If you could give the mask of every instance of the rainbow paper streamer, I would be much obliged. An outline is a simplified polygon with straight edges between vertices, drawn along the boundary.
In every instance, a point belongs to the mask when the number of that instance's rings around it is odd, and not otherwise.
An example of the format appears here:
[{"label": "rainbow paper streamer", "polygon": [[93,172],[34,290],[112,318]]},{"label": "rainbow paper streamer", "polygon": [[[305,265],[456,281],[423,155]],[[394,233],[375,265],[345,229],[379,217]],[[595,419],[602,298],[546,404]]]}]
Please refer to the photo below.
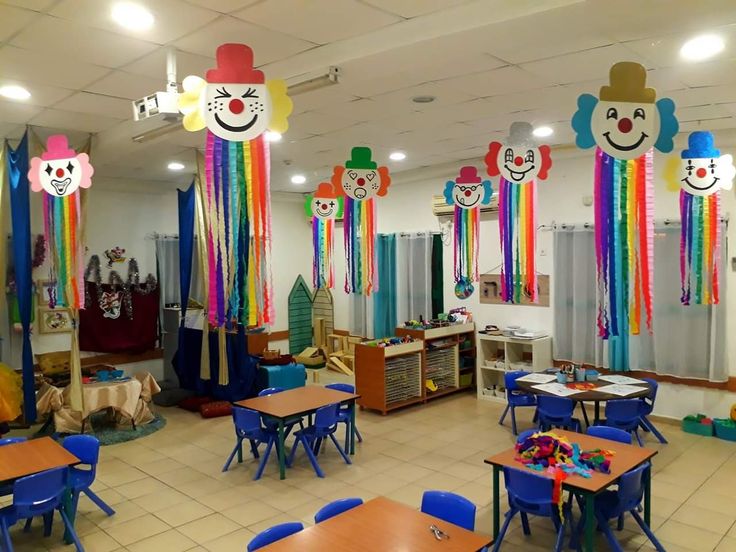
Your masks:
[{"label": "rainbow paper streamer", "polygon": [[502,256],[501,287],[501,299],[509,303],[521,303],[522,295],[526,295],[532,303],[538,302],[538,287],[536,263],[537,193],[536,179],[523,184],[511,183],[501,176],[499,192],[499,225]]},{"label": "rainbow paper streamer", "polygon": [[378,281],[375,277],[376,253],[375,249],[376,231],[376,204],[373,198],[361,201],[357,201],[347,195],[345,199],[344,222],[344,238],[346,257],[346,273],[344,290],[348,293],[354,293],[363,294],[367,296],[378,289]]},{"label": "rainbow paper streamer", "polygon": [[595,244],[598,287],[600,295],[597,322],[599,336],[605,339],[612,337],[625,337],[630,333],[635,336],[640,333],[641,310],[643,302],[647,330],[652,333],[653,265],[653,241],[654,237],[652,164],[653,158],[652,149],[635,160],[621,160],[613,158],[597,147],[596,152],[594,196],[595,220]]},{"label": "rainbow paper streamer", "polygon": [[232,321],[251,326],[261,326],[274,322],[271,264],[270,158],[268,142],[261,136],[247,142],[232,142],[218,137],[208,130],[205,154],[205,191],[208,228],[206,229],[208,244],[209,303],[208,316],[210,324],[221,328]]},{"label": "rainbow paper streamer", "polygon": [[454,229],[454,279],[456,283],[464,281],[472,283],[479,280],[478,261],[479,233],[479,209],[462,209],[456,205],[454,213],[455,220]]},{"label": "rainbow paper streamer", "polygon": [[80,239],[81,215],[80,195],[78,191],[69,195],[60,197],[43,194],[44,227],[48,252],[50,260],[50,279],[56,282],[56,293],[51,295],[50,308],[64,307],[76,310],[85,308],[84,279],[84,267],[83,246]]},{"label": "rainbow paper streamer", "polygon": [[720,210],[720,194],[716,193],[706,196],[695,196],[681,189],[680,195],[681,231],[681,252],[680,265],[681,287],[681,301],[682,305],[699,304],[719,304],[719,274],[721,239]]},{"label": "rainbow paper streamer", "polygon": [[313,285],[315,289],[324,288],[330,289],[334,287],[334,272],[333,257],[334,245],[333,241],[334,227],[334,219],[326,219],[314,216],[312,220],[313,256]]}]

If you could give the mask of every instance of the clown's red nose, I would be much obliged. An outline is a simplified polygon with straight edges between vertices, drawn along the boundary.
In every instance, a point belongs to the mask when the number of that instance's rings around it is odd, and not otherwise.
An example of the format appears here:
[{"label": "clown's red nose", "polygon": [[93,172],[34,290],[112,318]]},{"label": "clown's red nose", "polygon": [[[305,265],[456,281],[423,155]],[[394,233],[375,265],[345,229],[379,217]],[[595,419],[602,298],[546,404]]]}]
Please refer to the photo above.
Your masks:
[{"label": "clown's red nose", "polygon": [[521,156],[517,156],[516,158],[515,156],[514,162],[516,166],[521,166],[523,163],[523,159]]},{"label": "clown's red nose", "polygon": [[327,204],[321,204],[321,209],[323,210],[327,210]]},{"label": "clown's red nose", "polygon": [[633,125],[632,121],[628,118],[622,118],[618,123],[618,130],[623,133],[627,133],[631,131],[633,127]]},{"label": "clown's red nose", "polygon": [[357,184],[360,186],[364,186],[365,184],[365,179],[361,177],[357,179]]},{"label": "clown's red nose", "polygon": [[244,109],[244,105],[242,101],[242,100],[236,98],[229,101],[229,108],[232,113],[237,115],[241,113]]},{"label": "clown's red nose", "polygon": [[466,190],[464,193],[464,194],[466,197],[470,197],[471,196],[471,192],[470,190]]},{"label": "clown's red nose", "polygon": [[696,174],[699,178],[702,178],[706,176],[707,172],[707,170],[706,169],[701,167],[697,169]]},{"label": "clown's red nose", "polygon": [[59,179],[60,178],[64,175],[64,171],[62,168],[58,168],[56,171],[56,175]]}]

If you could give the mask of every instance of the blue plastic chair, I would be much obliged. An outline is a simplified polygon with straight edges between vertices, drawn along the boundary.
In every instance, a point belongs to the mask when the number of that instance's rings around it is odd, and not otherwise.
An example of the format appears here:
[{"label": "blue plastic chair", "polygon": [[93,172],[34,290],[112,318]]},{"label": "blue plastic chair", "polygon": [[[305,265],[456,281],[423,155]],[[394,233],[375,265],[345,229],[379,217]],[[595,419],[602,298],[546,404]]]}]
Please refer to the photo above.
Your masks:
[{"label": "blue plastic chair", "polygon": [[[572,518],[571,497],[563,504],[564,523],[560,518],[558,505],[552,502],[554,480],[550,478],[528,471],[505,467],[503,471],[510,509],[505,515],[505,519],[494,545],[491,551],[496,552],[500,549],[503,539],[514,516],[520,514],[523,532],[526,536],[531,534],[528,518],[528,515],[534,515],[551,519],[557,533],[557,537],[554,550],[560,552],[563,548],[563,541],[566,528],[569,523],[570,529],[574,527]],[[579,544],[573,535],[574,547],[580,550]]]},{"label": "blue plastic chair", "polygon": [[[24,442],[28,439],[25,437],[9,437],[7,438],[0,439],[0,446],[2,446]],[[5,496],[9,495],[13,493],[13,483],[6,484],[0,485],[0,496]]]},{"label": "blue plastic chair", "polygon": [[[301,429],[304,429],[302,418],[300,418],[285,422],[284,428],[285,432],[285,439],[289,435],[295,425],[298,423]],[[278,431],[278,423],[279,422],[267,416],[262,416],[262,421],[267,430]],[[259,397],[268,396],[286,391],[284,388],[276,387],[271,387],[261,390],[258,394]]]},{"label": "blue plastic chair", "polygon": [[64,467],[43,472],[18,479],[13,484],[13,504],[0,509],[0,534],[6,552],[12,552],[13,548],[10,536],[9,528],[22,519],[30,519],[36,516],[44,516],[44,535],[48,537],[51,533],[51,527],[54,511],[59,511],[68,533],[75,545],[77,552],[85,552],[71,522],[63,509],[62,502],[63,495],[67,489],[68,473],[68,468]]},{"label": "blue plastic chair", "polygon": [[473,503],[463,496],[450,492],[434,490],[424,491],[421,506],[421,512],[435,517],[463,528],[469,531],[474,531],[475,527],[476,507]]},{"label": "blue plastic chair", "polygon": [[526,375],[530,372],[522,371],[512,371],[504,374],[504,382],[506,390],[507,404],[498,423],[502,426],[509,410],[511,414],[512,428],[513,434],[517,435],[517,429],[515,411],[515,407],[537,407],[537,402],[536,397],[532,394],[520,390],[515,380]]},{"label": "blue plastic chair", "polygon": [[639,399],[640,403],[639,404],[640,423],[643,429],[654,434],[661,444],[667,444],[668,442],[664,436],[659,431],[656,427],[648,418],[648,417],[653,411],[658,389],[658,383],[656,380],[649,378],[643,378],[650,386],[650,393],[645,397]]},{"label": "blue plastic chair", "polygon": [[317,409],[315,415],[314,424],[302,430],[298,430],[295,434],[296,438],[287,462],[287,466],[291,466],[300,442],[302,444],[315,471],[319,477],[324,477],[324,473],[319,465],[315,454],[319,451],[323,440],[329,437],[346,463],[351,464],[350,460],[335,437],[338,421],[339,423],[338,413],[339,405],[336,403]]},{"label": "blue plastic chair", "polygon": [[[620,517],[629,512],[655,547],[658,552],[666,552],[664,548],[638,513],[644,494],[644,484],[645,478],[650,477],[650,464],[646,463],[622,475],[619,480],[617,490],[604,491],[595,497],[594,507],[598,527],[604,534],[611,549],[616,552],[623,552],[609,525],[609,520],[622,518]],[[582,532],[585,516],[584,509],[578,528],[577,535]],[[571,544],[575,544],[577,539],[574,534]]]},{"label": "blue plastic chair", "polygon": [[261,418],[258,412],[248,409],[240,407],[233,407],[232,410],[233,419],[237,441],[222,470],[224,472],[228,470],[231,463],[236,454],[238,455],[238,463],[242,463],[242,442],[247,439],[250,443],[252,456],[256,459],[259,459],[258,447],[260,443],[266,443],[266,449],[260,461],[258,468],[254,476],[254,480],[259,480],[263,472],[271,451],[274,446],[278,449],[277,437],[276,433],[261,426]]},{"label": "blue plastic chair", "polygon": [[629,432],[613,427],[598,425],[600,426],[592,426],[587,429],[587,434],[591,436],[618,442],[628,444],[632,444],[632,436]]},{"label": "blue plastic chair", "polygon": [[344,512],[363,504],[363,500],[360,498],[344,498],[333,501],[321,508],[314,516],[315,523],[320,523]]},{"label": "blue plastic chair", "polygon": [[540,430],[545,431],[552,429],[554,427],[580,432],[580,421],[572,416],[575,408],[575,402],[568,398],[553,396],[544,396],[542,395],[538,397],[538,421]]},{"label": "blue plastic chair", "polygon": [[[340,422],[345,424],[346,431],[345,436],[345,443],[344,447],[346,451],[349,449],[350,435],[351,407],[348,403],[340,406],[338,412],[338,417]],[[353,385],[342,383],[334,383],[324,386],[327,388],[347,393],[355,394],[355,388]],[[355,431],[358,442],[362,442],[363,440],[356,424]]]},{"label": "blue plastic chair", "polygon": [[604,425],[622,430],[633,434],[636,438],[640,446],[644,446],[637,430],[640,424],[640,412],[639,414],[640,402],[638,399],[620,399],[616,400],[607,401],[605,409],[605,419],[601,425]]},{"label": "blue plastic chair", "polygon": [[247,552],[253,552],[277,541],[299,532],[303,530],[303,524],[299,522],[289,522],[285,523],[279,524],[263,531],[254,537],[247,546]]}]

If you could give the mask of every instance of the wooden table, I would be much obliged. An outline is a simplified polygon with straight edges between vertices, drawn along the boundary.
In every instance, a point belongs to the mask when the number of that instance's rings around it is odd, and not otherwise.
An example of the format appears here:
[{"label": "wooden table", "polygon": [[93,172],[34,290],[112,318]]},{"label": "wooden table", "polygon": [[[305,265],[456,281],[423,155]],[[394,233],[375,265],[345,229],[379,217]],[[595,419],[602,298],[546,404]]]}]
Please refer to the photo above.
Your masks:
[{"label": "wooden table", "polygon": [[[625,444],[564,430],[555,429],[554,434],[567,437],[569,443],[576,443],[580,445],[581,450],[606,449],[615,451],[610,467],[611,472],[607,474],[594,471],[589,479],[575,474],[562,481],[563,489],[582,495],[585,500],[585,536],[584,551],[590,552],[594,550],[594,535],[596,524],[594,517],[594,499],[596,495],[618,481],[623,474],[650,460],[658,451],[651,449]],[[505,467],[527,470],[516,458],[516,450],[512,448],[487,458],[484,462],[493,466],[493,538],[497,538],[500,527],[500,511],[499,478],[500,471]],[[644,507],[644,516],[646,523],[650,525],[651,507],[651,476],[649,472],[645,478]],[[544,472],[534,472],[544,476],[552,477]]]},{"label": "wooden table", "polygon": [[235,405],[253,410],[275,419],[278,423],[278,437],[279,443],[278,452],[280,472],[280,479],[285,479],[284,427],[287,420],[301,417],[314,412],[321,407],[336,403],[346,403],[350,404],[351,430],[348,454],[354,454],[355,440],[355,402],[361,395],[347,393],[319,386],[306,386],[265,396],[234,402]]},{"label": "wooden table", "polygon": [[0,481],[11,481],[26,476],[52,469],[76,464],[81,461],[48,436],[43,438],[33,439],[24,442],[0,446]]},{"label": "wooden table", "polygon": [[[291,552],[297,550],[301,552],[320,552],[342,550],[356,552],[409,551],[414,552],[476,552],[490,543],[489,538],[420,512],[413,508],[383,497],[378,497],[359,506],[263,548],[264,552]],[[437,540],[429,527],[434,524],[449,535],[449,539]]]}]

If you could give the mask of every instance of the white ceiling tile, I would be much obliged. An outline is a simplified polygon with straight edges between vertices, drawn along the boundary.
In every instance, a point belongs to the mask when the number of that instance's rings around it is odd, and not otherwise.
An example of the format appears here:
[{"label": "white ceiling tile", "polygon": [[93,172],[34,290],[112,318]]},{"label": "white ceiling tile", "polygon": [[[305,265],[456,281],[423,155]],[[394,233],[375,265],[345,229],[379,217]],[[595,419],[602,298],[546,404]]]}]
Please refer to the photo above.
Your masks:
[{"label": "white ceiling tile", "polygon": [[[222,44],[230,42],[245,43],[254,50],[255,65],[258,66],[289,57],[299,52],[312,48],[315,44],[275,31],[271,31],[233,17],[223,16],[189,35],[173,43],[177,48],[204,56],[214,56],[217,47]],[[271,78],[285,78],[289,75],[266,75]]]},{"label": "white ceiling tile", "polygon": [[130,62],[150,52],[156,48],[155,44],[114,34],[69,21],[49,16],[44,16],[37,19],[10,41],[13,45],[56,58],[65,58],[79,62],[86,62],[105,67],[115,68]]},{"label": "white ceiling tile", "polygon": [[324,44],[356,36],[362,35],[402,20],[403,19],[367,5],[356,0],[311,0],[307,2],[303,0],[278,0],[280,1],[262,2],[235,13],[236,17],[272,30],[278,31],[317,44]]},{"label": "white ceiling tile", "polygon": [[44,11],[53,5],[53,4],[59,0],[3,0],[3,3],[13,5],[37,12]]},{"label": "white ceiling tile", "polygon": [[25,125],[18,124],[12,123],[0,123],[0,138],[10,140],[15,139],[21,137],[25,129]]},{"label": "white ceiling tile", "polygon": [[294,114],[315,110],[326,107],[333,107],[342,105],[359,98],[349,93],[341,83],[338,84],[291,96],[294,106]]},{"label": "white ceiling tile", "polygon": [[230,13],[239,10],[262,1],[264,0],[186,0],[187,3],[203,7],[222,13]]},{"label": "white ceiling tile", "polygon": [[93,84],[86,87],[85,90],[91,92],[119,98],[123,98],[133,100],[139,99],[156,92],[164,90],[165,86],[165,82],[160,79],[155,79],[139,75],[135,75],[122,71],[112,71],[106,76],[100,79]]},{"label": "white ceiling tile", "polygon": [[115,118],[120,119],[128,119],[133,116],[132,103],[128,100],[104,95],[85,92],[79,92],[58,103],[54,108],[63,110]]},{"label": "white ceiling tile", "polygon": [[24,84],[37,83],[46,85],[74,89],[80,88],[105,74],[109,70],[90,64],[81,62],[66,56],[45,55],[7,45],[0,47],[0,65],[3,79],[13,79]]},{"label": "white ceiling tile", "polygon": [[441,82],[467,92],[484,97],[492,97],[512,93],[543,88],[554,84],[554,80],[546,75],[539,76],[515,66],[508,66],[488,71],[466,75],[441,81]]},{"label": "white ceiling tile", "polygon": [[702,106],[685,107],[676,110],[676,115],[679,121],[684,122],[689,122],[693,121],[717,119],[731,116],[731,114],[726,108],[721,105],[706,105]]},{"label": "white ceiling tile", "polygon": [[0,42],[5,41],[13,35],[21,30],[35,18],[39,16],[35,12],[10,6],[4,6],[0,5]]},{"label": "white ceiling tile", "polygon": [[726,103],[734,100],[734,90],[733,86],[727,85],[719,86],[708,86],[684,89],[672,92],[669,95],[675,102],[678,109],[681,107],[704,105],[715,103]]},{"label": "white ceiling tile", "polygon": [[[166,63],[168,47],[162,47],[152,53],[121,68],[126,72],[158,79],[163,87],[167,80],[166,69]],[[215,66],[214,57],[207,57],[183,51],[175,51],[177,78],[178,82],[182,82],[185,77],[189,75],[196,75],[204,77],[206,71]]]},{"label": "white ceiling tile", "polygon": [[385,11],[393,13],[406,18],[410,18],[443,10],[461,4],[466,3],[470,0],[363,0],[368,4],[380,8]]},{"label": "white ceiling tile", "polygon": [[679,78],[677,73],[671,68],[662,68],[660,69],[652,69],[647,71],[647,86],[657,89],[658,97],[668,96],[671,92],[688,88],[683,81]]},{"label": "white ceiling tile", "polygon": [[184,3],[178,0],[146,0],[145,5],[155,18],[155,23],[150,29],[137,31],[126,29],[115,22],[110,15],[110,3],[97,0],[62,0],[49,11],[51,15],[76,22],[80,24],[118,34],[126,35],[133,38],[163,44],[181,37],[197,29],[219,16],[217,12]]},{"label": "white ceiling tile", "polygon": [[648,67],[647,61],[619,44],[602,47],[534,62],[522,64],[522,68],[536,75],[549,79],[552,83],[565,84],[603,78],[607,77],[611,66],[619,61],[636,61]]},{"label": "white ceiling tile", "polygon": [[326,117],[324,114],[316,112],[306,112],[289,118],[289,127],[299,132],[308,132],[314,134],[322,134],[354,125],[359,121],[353,118],[334,116]]},{"label": "white ceiling tile", "polygon": [[[74,93],[74,91],[69,89],[41,85],[34,83],[23,83],[19,82],[18,84],[22,84],[31,93],[31,97],[21,103],[44,107],[54,106],[53,105]],[[3,82],[9,82],[4,79]]]},{"label": "white ceiling tile", "polygon": [[0,119],[3,123],[24,124],[42,111],[42,107],[11,101],[0,101]]},{"label": "white ceiling tile", "polygon": [[54,109],[46,109],[30,120],[30,124],[62,130],[68,129],[96,133],[111,128],[120,122],[121,120],[102,116]]},{"label": "white ceiling tile", "polygon": [[711,131],[725,129],[731,129],[736,128],[736,120],[732,117],[721,117],[721,118],[684,122],[680,124],[680,133],[687,133],[699,130],[706,130]]},{"label": "white ceiling tile", "polygon": [[736,60],[728,60],[726,61],[713,61],[674,67],[670,69],[674,76],[690,87],[717,86],[736,83]]}]

